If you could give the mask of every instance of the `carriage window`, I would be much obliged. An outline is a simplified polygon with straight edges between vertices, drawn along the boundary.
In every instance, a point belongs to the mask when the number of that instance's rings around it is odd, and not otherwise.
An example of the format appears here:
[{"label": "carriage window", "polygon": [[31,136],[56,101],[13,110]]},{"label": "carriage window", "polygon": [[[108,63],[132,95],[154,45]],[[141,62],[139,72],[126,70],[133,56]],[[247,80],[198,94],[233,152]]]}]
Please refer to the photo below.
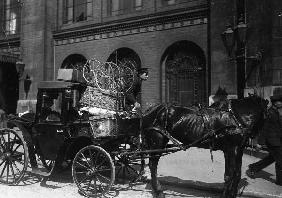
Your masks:
[{"label": "carriage window", "polygon": [[63,93],[48,92],[44,92],[42,96],[41,106],[39,118],[42,121],[60,121],[61,110],[62,94]]},{"label": "carriage window", "polygon": [[92,1],[94,0],[64,0],[63,21],[64,24],[83,21],[88,20],[93,17],[92,6]]}]

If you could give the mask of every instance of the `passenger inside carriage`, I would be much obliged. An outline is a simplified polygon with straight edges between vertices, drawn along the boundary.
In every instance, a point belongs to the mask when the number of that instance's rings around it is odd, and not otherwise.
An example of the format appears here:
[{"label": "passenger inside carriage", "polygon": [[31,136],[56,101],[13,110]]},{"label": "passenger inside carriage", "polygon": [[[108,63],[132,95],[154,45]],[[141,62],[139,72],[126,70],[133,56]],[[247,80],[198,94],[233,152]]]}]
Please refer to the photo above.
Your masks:
[{"label": "passenger inside carriage", "polygon": [[43,94],[42,108],[41,110],[40,117],[39,115],[40,120],[45,121],[43,120],[50,121],[60,121],[61,119],[61,115],[58,109],[57,107],[56,109],[57,100],[60,100],[59,94],[47,93],[48,92],[44,93]]}]

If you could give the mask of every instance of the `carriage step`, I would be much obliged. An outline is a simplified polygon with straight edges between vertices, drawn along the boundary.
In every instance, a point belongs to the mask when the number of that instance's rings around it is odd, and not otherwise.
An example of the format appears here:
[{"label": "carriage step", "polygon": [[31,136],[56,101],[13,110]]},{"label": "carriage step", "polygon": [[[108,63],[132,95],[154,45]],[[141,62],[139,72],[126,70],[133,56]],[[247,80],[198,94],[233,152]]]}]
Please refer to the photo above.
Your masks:
[{"label": "carriage step", "polygon": [[45,177],[46,177],[50,176],[52,171],[49,171],[45,168],[32,168],[31,173]]}]

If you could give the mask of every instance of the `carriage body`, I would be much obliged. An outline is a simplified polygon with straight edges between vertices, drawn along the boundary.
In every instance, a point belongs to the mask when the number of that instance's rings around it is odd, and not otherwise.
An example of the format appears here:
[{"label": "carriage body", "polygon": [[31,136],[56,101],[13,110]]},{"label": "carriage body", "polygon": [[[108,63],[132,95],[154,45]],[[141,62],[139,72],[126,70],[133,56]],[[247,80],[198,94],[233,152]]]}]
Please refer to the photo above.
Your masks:
[{"label": "carriage body", "polygon": [[[111,171],[105,175],[110,179],[102,184],[108,187],[98,193],[95,189],[91,192],[87,189],[84,195],[99,194],[104,194],[114,182],[117,173],[125,172],[115,169],[124,168],[124,163],[129,164],[130,159],[121,156],[120,153],[140,148],[140,128],[141,118],[129,118],[124,116],[124,112],[120,111],[110,116],[100,115],[92,116],[88,114],[80,114],[79,110],[80,106],[79,100],[82,98],[82,94],[86,89],[85,84],[62,81],[47,81],[39,83],[38,88],[36,111],[34,115],[30,113],[19,117],[11,117],[8,122],[9,129],[4,129],[0,131],[2,136],[1,145],[8,144],[12,145],[10,151],[4,151],[1,148],[0,159],[1,164],[0,169],[2,173],[0,176],[0,182],[5,184],[12,185],[19,183],[26,171],[33,171],[32,159],[40,162],[46,170],[43,174],[37,172],[43,176],[49,176],[53,170],[55,164],[58,165],[72,166],[73,177],[79,188],[84,192],[77,171],[82,169],[76,165],[93,160],[87,152],[97,153],[96,159],[95,163],[106,162],[106,164],[100,167]],[[7,155],[13,155],[13,153],[19,155],[15,161],[19,166],[11,165],[10,170],[6,166],[2,166],[8,159]],[[144,169],[144,162],[138,167],[138,171],[134,170],[137,174],[135,177],[139,177],[139,173]],[[11,171],[12,168],[18,170],[18,174]],[[81,155],[85,157],[84,161],[80,159]],[[14,174],[17,174],[16,178]],[[93,169],[93,167],[88,168]]]}]

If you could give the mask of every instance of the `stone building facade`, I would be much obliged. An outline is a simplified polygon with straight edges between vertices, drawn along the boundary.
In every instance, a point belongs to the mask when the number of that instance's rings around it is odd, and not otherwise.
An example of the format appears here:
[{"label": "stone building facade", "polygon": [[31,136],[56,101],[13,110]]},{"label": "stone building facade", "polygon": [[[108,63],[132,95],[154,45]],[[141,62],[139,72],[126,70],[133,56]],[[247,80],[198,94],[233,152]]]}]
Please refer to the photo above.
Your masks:
[{"label": "stone building facade", "polygon": [[[230,22],[236,25],[236,16],[238,12],[238,5],[244,4],[244,11],[249,29],[253,32],[249,38],[245,48],[246,57],[251,56],[259,49],[264,49],[263,59],[252,70],[250,61],[244,61],[244,76],[250,75],[245,87],[245,93],[260,87],[265,97],[271,96],[273,87],[281,85],[281,79],[280,72],[282,68],[279,64],[280,51],[279,26],[280,22],[279,11],[282,6],[279,0],[275,1],[260,0],[268,9],[261,10],[263,6],[250,0],[157,0],[105,0],[101,1],[93,0],[27,0],[13,1],[5,0],[0,3],[2,20],[1,21],[2,30],[0,34],[0,54],[10,54],[23,61],[25,65],[24,74],[18,79],[18,83],[17,112],[22,112],[35,107],[38,81],[47,80],[56,80],[58,68],[70,68],[84,64],[86,60],[93,58],[97,59],[101,62],[111,61],[122,62],[130,60],[135,63],[135,67],[149,67],[150,79],[144,83],[142,89],[142,103],[145,109],[148,105],[163,102],[169,102],[187,105],[200,102],[206,104],[219,86],[226,88],[229,94],[236,96],[238,91],[238,75],[237,62],[229,58],[221,40],[221,34],[225,29],[226,24]],[[27,77],[32,81],[29,90],[23,88]],[[12,4],[16,6],[15,16],[7,13],[14,12],[11,8]],[[3,60],[0,68],[7,67]],[[11,63],[15,68],[15,60],[11,59]]]}]

